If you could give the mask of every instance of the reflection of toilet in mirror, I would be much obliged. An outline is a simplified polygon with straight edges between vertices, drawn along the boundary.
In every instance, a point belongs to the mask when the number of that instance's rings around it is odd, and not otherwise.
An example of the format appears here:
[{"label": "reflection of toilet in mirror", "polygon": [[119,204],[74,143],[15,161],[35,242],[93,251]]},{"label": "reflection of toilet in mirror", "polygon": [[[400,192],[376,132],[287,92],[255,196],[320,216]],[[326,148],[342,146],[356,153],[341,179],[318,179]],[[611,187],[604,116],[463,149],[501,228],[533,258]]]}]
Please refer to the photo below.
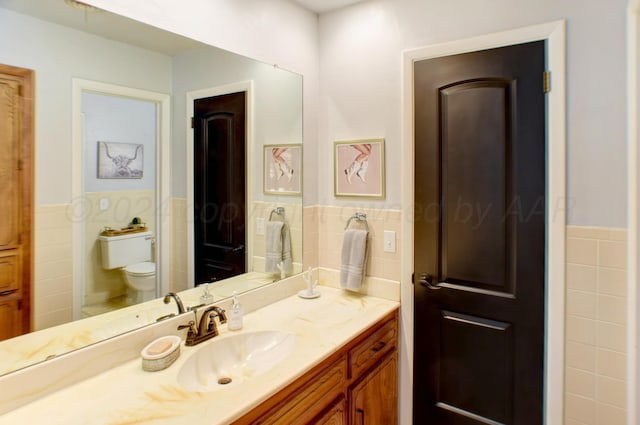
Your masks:
[{"label": "reflection of toilet in mirror", "polygon": [[99,236],[102,254],[102,266],[107,270],[120,268],[128,288],[132,303],[138,303],[151,300],[156,298],[156,266],[153,260],[153,239],[152,232],[146,231],[115,236]]}]

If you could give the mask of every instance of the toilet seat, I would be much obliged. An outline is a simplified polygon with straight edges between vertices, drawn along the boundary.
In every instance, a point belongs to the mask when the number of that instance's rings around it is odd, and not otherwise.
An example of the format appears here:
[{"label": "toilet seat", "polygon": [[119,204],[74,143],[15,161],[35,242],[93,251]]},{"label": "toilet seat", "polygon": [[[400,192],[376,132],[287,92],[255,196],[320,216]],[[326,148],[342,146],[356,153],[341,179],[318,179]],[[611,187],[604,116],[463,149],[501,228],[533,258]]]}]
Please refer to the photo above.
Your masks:
[{"label": "toilet seat", "polygon": [[124,271],[132,276],[136,276],[141,277],[155,275],[156,269],[156,264],[153,262],[141,262],[124,267]]}]

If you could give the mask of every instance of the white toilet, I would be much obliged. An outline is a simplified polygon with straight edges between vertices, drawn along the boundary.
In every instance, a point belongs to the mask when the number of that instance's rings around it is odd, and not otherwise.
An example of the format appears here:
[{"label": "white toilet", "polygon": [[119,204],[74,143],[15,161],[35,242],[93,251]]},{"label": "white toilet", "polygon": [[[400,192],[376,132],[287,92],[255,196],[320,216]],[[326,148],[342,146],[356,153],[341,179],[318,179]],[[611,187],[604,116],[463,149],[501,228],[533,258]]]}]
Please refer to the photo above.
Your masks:
[{"label": "white toilet", "polygon": [[152,232],[148,231],[116,236],[99,236],[101,247],[103,268],[110,269],[121,268],[133,302],[138,303],[151,300],[156,298],[156,266],[152,259],[152,251],[153,239]]}]

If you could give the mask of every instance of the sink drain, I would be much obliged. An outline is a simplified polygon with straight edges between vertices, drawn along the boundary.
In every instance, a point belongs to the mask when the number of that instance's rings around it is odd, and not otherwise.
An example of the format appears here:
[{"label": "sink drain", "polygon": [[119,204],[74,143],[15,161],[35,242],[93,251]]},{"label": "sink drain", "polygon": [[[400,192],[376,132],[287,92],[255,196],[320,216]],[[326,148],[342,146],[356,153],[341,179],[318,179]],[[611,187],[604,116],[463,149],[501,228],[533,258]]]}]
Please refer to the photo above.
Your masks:
[{"label": "sink drain", "polygon": [[218,379],[218,384],[223,385],[224,385],[228,384],[232,382],[232,379],[228,377],[223,377]]}]

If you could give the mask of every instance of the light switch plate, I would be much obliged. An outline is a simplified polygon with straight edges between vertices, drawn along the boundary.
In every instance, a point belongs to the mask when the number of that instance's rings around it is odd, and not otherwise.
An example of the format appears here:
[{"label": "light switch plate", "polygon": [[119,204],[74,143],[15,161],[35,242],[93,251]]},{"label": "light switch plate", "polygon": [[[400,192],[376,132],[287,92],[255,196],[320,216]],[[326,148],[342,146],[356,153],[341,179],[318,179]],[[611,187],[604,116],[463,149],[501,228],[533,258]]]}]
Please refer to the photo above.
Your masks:
[{"label": "light switch plate", "polygon": [[396,232],[394,231],[389,231],[385,230],[384,233],[384,252],[388,252],[395,253],[396,251]]},{"label": "light switch plate", "polygon": [[264,235],[265,233],[265,219],[263,218],[257,218],[256,221],[256,235]]},{"label": "light switch plate", "polygon": [[108,209],[109,207],[109,199],[107,198],[101,198],[99,202],[99,207],[101,211],[104,211]]}]

